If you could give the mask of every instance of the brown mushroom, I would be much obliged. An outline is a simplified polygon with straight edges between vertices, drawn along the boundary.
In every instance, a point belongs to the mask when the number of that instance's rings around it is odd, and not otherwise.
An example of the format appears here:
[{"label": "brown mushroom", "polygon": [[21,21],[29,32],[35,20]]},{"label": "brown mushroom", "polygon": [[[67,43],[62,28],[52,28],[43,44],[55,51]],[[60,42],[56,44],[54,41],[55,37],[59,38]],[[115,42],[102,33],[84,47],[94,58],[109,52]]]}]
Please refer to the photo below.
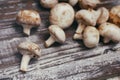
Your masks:
[{"label": "brown mushroom", "polygon": [[120,5],[116,5],[118,6],[114,6],[110,11],[110,20],[114,23],[118,25],[120,25]]},{"label": "brown mushroom", "polygon": [[30,59],[35,57],[36,58],[40,57],[41,52],[41,48],[36,44],[32,42],[28,41],[24,42],[23,42],[18,45],[18,49],[23,56],[22,59],[20,69],[21,71],[26,72],[27,71],[27,67],[29,63]]},{"label": "brown mushroom", "polygon": [[26,35],[30,35],[30,30],[32,27],[36,27],[40,26],[41,22],[41,17],[40,19],[39,13],[33,10],[23,10],[19,11],[16,19],[18,24],[21,24],[23,27],[23,31]]}]

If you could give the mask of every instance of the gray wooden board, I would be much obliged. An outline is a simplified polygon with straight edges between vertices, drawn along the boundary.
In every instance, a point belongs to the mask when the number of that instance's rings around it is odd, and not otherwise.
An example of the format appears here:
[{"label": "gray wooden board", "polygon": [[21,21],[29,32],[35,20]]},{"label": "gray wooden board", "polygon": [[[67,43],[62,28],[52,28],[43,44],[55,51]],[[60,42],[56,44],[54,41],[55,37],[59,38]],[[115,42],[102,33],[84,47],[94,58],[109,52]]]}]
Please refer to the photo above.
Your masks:
[{"label": "gray wooden board", "polygon": [[[49,33],[47,29],[47,28],[50,24],[48,19],[49,17],[49,10],[41,7],[38,0],[0,0],[0,80],[51,80],[102,80],[106,79],[115,75],[115,76],[120,74],[120,44],[108,43],[110,44],[103,44],[101,40],[99,44],[96,48],[90,49],[89,49],[84,46],[82,41],[76,40],[78,41],[71,39],[74,34],[77,25],[75,21],[72,26],[69,29],[65,30],[66,35],[67,39],[65,43],[61,45],[61,44],[56,43],[52,46],[49,48],[45,48],[44,45],[44,41],[49,37]],[[15,17],[16,19],[16,17],[17,12],[22,9],[33,9],[37,10],[40,14],[42,19],[42,23],[39,28],[35,29],[32,29],[32,31],[31,36],[27,37],[23,34],[21,26],[16,24]],[[19,70],[20,62],[22,57],[19,53],[17,49],[17,45],[21,42],[28,40],[28,39],[38,44],[42,49],[42,54],[40,58],[38,60],[32,59],[28,67],[28,72],[23,74]],[[103,0],[101,0],[106,2],[98,6],[105,6],[108,8],[110,8],[115,5],[120,4],[120,0]]]}]

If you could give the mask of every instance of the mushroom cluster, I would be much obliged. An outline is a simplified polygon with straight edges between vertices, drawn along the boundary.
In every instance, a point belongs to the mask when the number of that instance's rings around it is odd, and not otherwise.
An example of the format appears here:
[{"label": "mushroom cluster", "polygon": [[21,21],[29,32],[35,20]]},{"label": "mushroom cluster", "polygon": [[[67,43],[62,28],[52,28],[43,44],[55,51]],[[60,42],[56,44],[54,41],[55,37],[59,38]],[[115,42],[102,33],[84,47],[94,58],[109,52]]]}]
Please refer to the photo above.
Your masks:
[{"label": "mushroom cluster", "polygon": [[[28,37],[30,34],[31,28],[35,27],[39,27],[41,23],[41,18],[38,12],[34,10],[20,10],[17,15],[16,19],[17,23],[21,25],[23,28],[24,35],[25,33]],[[30,41],[26,41],[24,42],[23,42],[18,45],[18,49],[21,54],[23,55],[20,68],[20,71],[25,72],[27,71],[27,67],[29,62],[31,58],[36,58],[40,57],[41,52],[41,48],[36,44]]]},{"label": "mushroom cluster", "polygon": [[46,48],[47,47],[51,46],[54,42],[64,43],[66,38],[65,36],[65,32],[61,29],[64,29],[69,28],[72,24],[74,20],[75,13],[73,7],[67,3],[59,3],[57,4],[52,8],[50,12],[49,19],[51,26],[48,28],[51,36],[45,43]]},{"label": "mushroom cluster", "polygon": [[[77,40],[75,39],[83,40],[84,45],[88,48],[93,48],[97,46],[101,37],[103,37],[103,41],[104,43],[108,43],[111,41],[116,42],[114,43],[120,42],[120,27],[119,29],[120,23],[120,5],[116,6],[115,6],[109,11],[107,8],[103,7],[97,7],[98,4],[102,4],[100,0],[40,0],[40,3],[42,7],[50,9],[49,19],[50,25],[48,28],[49,34],[50,32],[50,36],[45,42],[45,47],[50,47],[53,43],[57,42],[63,44],[65,44],[64,43],[66,39],[66,35],[64,31],[64,29],[66,29],[70,27],[73,23],[75,21],[77,21],[78,25],[77,29],[73,37],[73,39]],[[39,27],[41,23],[41,19],[39,14],[37,11],[33,10],[20,10],[17,15],[16,20],[18,24],[22,25],[24,33],[29,36],[31,28],[35,27]],[[20,68],[21,71],[26,72],[28,64],[31,58],[36,58],[40,57],[41,52],[41,48],[36,44],[30,41],[26,41],[19,44],[18,47],[19,52],[23,55]],[[74,7],[77,3],[80,7],[80,10],[79,10],[75,12]]]},{"label": "mushroom cluster", "polygon": [[[109,18],[109,11],[104,7],[100,7],[100,8],[96,10],[90,9],[86,10],[88,9],[82,9],[77,12],[76,13],[75,17],[77,22],[78,22],[78,27],[73,37],[73,39],[83,39],[83,41],[86,47],[91,48],[97,46],[97,45],[99,41],[99,32],[97,28],[96,29],[96,25],[99,25],[106,22]],[[90,43],[91,45],[91,46],[89,45]],[[93,36],[94,34],[94,38]]]},{"label": "mushroom cluster", "polygon": [[[94,47],[98,44],[99,40],[99,39],[98,35],[99,36],[103,37],[103,42],[105,43],[109,43],[110,41],[118,43],[119,41],[120,43],[120,30],[119,25],[120,27],[120,20],[119,22],[120,18],[119,16],[120,12],[120,5],[116,6],[114,6],[110,11],[110,13],[108,9],[107,11],[107,8],[103,7],[98,8],[96,11],[92,9],[83,9],[78,11],[75,16],[76,20],[78,23],[78,27],[74,36],[72,37],[75,39],[83,39],[83,41],[86,47],[90,48]],[[94,29],[96,26],[97,30],[96,33],[94,30],[94,32],[89,29],[91,28],[87,28],[90,26],[94,26]],[[90,38],[90,37],[93,33],[96,34],[94,33],[98,34],[96,38],[97,39],[93,38]],[[83,38],[87,37],[85,36],[88,35],[89,35],[88,39],[86,38],[86,40]],[[94,42],[93,46],[89,46],[89,44],[92,44]],[[85,43],[87,39],[88,42],[90,43],[85,44],[87,43]],[[91,32],[87,34],[86,31]],[[100,2],[96,0],[98,3]],[[88,8],[86,7],[88,6],[84,7],[84,8]],[[95,7],[90,7],[93,8]],[[107,21],[109,20],[110,22]],[[110,17],[110,21],[109,19]],[[84,34],[86,33],[86,35]],[[94,36],[95,38],[95,35]]]}]

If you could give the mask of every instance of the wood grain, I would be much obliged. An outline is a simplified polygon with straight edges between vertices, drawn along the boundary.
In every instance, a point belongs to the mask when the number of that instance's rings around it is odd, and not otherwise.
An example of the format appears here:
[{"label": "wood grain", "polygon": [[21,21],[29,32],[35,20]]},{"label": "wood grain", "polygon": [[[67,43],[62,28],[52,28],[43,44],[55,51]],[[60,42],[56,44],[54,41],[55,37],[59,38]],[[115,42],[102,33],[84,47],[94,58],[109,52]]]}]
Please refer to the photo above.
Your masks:
[{"label": "wood grain", "polygon": [[[49,15],[49,10],[42,7],[40,5],[38,0],[0,0],[0,80],[51,80],[104,80],[112,76],[120,74],[120,44],[108,43],[110,44],[104,44],[103,45],[102,40],[96,48],[90,49],[89,49],[84,46],[82,41],[76,41],[72,39],[72,37],[75,31],[77,25],[75,21],[72,26],[69,29],[65,30],[66,35],[67,39],[65,43],[61,45],[61,44],[56,43],[52,46],[49,48],[45,48],[43,42],[49,37],[49,33],[47,29],[47,28],[50,24],[48,19]],[[28,68],[28,72],[24,74],[20,72],[19,71],[20,62],[22,57],[19,53],[17,49],[17,45],[21,42],[28,40],[28,39],[38,44],[42,49],[42,55],[38,60],[32,59],[30,63]],[[16,24],[16,15],[20,9],[34,9],[38,11],[42,19],[42,23],[39,28],[35,29],[32,29],[31,36],[27,37],[23,34],[21,26]],[[110,8],[115,5],[120,4],[120,0],[107,0],[104,4],[98,5],[101,6],[105,6],[108,8]],[[107,3],[107,1],[110,1],[113,3]]]}]

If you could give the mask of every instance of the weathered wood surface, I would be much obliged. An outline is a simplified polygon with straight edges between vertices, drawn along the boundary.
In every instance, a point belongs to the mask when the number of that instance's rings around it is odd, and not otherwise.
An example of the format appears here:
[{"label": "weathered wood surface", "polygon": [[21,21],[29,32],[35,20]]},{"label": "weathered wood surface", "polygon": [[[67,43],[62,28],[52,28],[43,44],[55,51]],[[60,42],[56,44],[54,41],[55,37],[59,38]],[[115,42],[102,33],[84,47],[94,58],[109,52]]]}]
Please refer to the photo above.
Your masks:
[{"label": "weathered wood surface", "polygon": [[[48,48],[45,48],[43,43],[49,36],[49,34],[47,28],[49,25],[48,17],[49,15],[49,10],[41,7],[38,0],[0,0],[0,80],[51,80],[104,80],[115,75],[119,75],[120,73],[120,44],[115,44],[111,43],[106,45],[101,42],[100,43],[96,48],[92,49],[88,49],[83,45],[82,41],[78,41],[72,40],[72,37],[75,31],[77,24],[75,23],[72,25],[70,29],[65,30],[67,37],[67,38],[66,42],[62,45],[55,43],[52,47]],[[28,72],[24,74],[20,72],[19,71],[20,62],[22,57],[19,53],[17,49],[17,45],[21,42],[26,40],[29,39],[34,42],[40,45],[42,49],[42,57],[37,60],[32,59],[30,64],[28,68]],[[16,24],[15,21],[16,15],[20,9],[33,9],[37,10],[40,14],[42,19],[42,25],[37,29],[32,29],[32,33],[31,36],[27,37],[22,33],[22,27]],[[108,8],[116,4],[120,4],[120,0],[104,0],[102,1],[106,1],[107,7]],[[108,1],[112,1],[112,4],[107,2]]]}]

